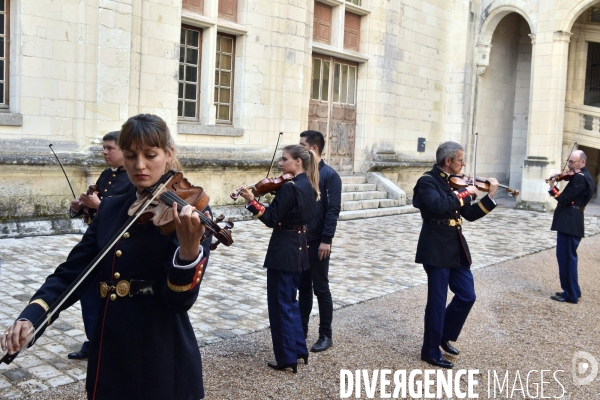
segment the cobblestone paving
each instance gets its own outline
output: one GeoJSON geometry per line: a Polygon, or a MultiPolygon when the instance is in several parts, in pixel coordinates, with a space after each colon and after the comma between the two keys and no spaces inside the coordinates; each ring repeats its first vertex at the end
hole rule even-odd
{"type": "MultiPolygon", "coordinates": [[[[419,213],[339,222],[331,259],[330,279],[335,308],[347,306],[427,282],[422,266],[413,262],[421,222],[419,213]]],[[[271,231],[258,221],[237,222],[234,231],[235,244],[229,248],[222,246],[212,253],[198,301],[189,313],[199,344],[203,345],[267,328],[266,275],[262,265],[271,231]]],[[[86,362],[67,360],[67,352],[79,349],[85,338],[78,303],[61,314],[61,318],[49,328],[36,345],[19,356],[10,365],[0,364],[0,398],[18,398],[37,391],[85,379],[86,362]]],[[[1,279],[0,284],[0,332],[10,325],[38,287],[79,240],[81,235],[64,235],[0,240],[1,279]]],[[[479,268],[540,251],[555,246],[556,233],[549,231],[552,214],[517,210],[507,207],[499,207],[486,218],[464,225],[464,233],[469,242],[474,262],[473,268],[479,268]]],[[[597,216],[587,216],[586,221],[586,236],[600,232],[597,216]]],[[[318,311],[316,302],[314,312],[318,311]]]]}

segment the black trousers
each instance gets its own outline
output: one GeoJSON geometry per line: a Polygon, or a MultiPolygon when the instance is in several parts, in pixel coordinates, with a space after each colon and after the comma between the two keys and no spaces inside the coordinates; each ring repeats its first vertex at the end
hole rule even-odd
{"type": "Polygon", "coordinates": [[[308,330],[310,314],[313,306],[313,290],[318,302],[320,322],[319,329],[319,333],[331,338],[332,334],[333,303],[328,280],[329,263],[330,257],[322,260],[318,259],[318,249],[321,242],[319,241],[308,242],[309,248],[309,264],[310,268],[301,274],[299,289],[299,304],[302,321],[302,327],[306,336],[308,330]]]}

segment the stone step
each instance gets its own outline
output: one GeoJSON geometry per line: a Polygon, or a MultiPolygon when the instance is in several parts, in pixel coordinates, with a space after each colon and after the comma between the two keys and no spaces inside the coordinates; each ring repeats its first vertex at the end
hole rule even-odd
{"type": "Polygon", "coordinates": [[[348,176],[341,176],[342,183],[345,184],[358,184],[367,183],[365,175],[350,175],[348,176]]]}
{"type": "Polygon", "coordinates": [[[365,191],[363,192],[348,192],[342,193],[342,202],[349,201],[367,200],[374,199],[387,199],[387,193],[382,191],[365,191]]]}
{"type": "Polygon", "coordinates": [[[347,201],[342,203],[342,211],[357,210],[371,209],[389,207],[394,207],[398,206],[398,201],[391,199],[373,199],[371,200],[347,201]]]}
{"type": "Polygon", "coordinates": [[[374,184],[369,184],[365,183],[361,184],[351,183],[353,184],[342,184],[342,192],[350,192],[371,191],[376,191],[378,185],[374,184]]]}
{"type": "Polygon", "coordinates": [[[419,210],[411,205],[405,205],[407,206],[392,207],[371,209],[343,211],[340,213],[339,220],[345,221],[346,220],[350,220],[366,218],[387,216],[404,214],[411,213],[415,213],[419,211],[419,210]]]}

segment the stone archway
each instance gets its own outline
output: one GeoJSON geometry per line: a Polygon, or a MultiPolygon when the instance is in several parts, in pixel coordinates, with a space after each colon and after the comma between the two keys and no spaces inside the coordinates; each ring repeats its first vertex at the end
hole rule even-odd
{"type": "Polygon", "coordinates": [[[485,160],[477,171],[498,178],[500,182],[520,191],[523,160],[526,158],[531,79],[531,60],[532,56],[531,23],[520,13],[509,11],[507,6],[502,10],[496,10],[490,15],[491,21],[485,21],[481,27],[494,32],[482,32],[481,39],[489,42],[480,42],[478,50],[485,46],[485,51],[490,51],[486,63],[478,63],[477,97],[475,101],[474,132],[479,132],[478,160],[485,160]]]}
{"type": "Polygon", "coordinates": [[[570,31],[573,25],[579,16],[592,6],[600,4],[600,0],[577,0],[573,1],[565,17],[561,21],[561,23],[559,27],[559,31],[568,32],[570,31]]]}

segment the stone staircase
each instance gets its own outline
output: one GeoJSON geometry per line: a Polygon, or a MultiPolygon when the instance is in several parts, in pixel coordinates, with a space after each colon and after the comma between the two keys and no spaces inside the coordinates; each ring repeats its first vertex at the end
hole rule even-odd
{"type": "Polygon", "coordinates": [[[411,205],[406,205],[406,199],[401,190],[392,184],[380,175],[370,173],[369,178],[365,175],[342,176],[342,206],[339,220],[347,220],[394,215],[416,212],[419,211],[411,205]]]}

